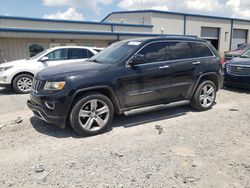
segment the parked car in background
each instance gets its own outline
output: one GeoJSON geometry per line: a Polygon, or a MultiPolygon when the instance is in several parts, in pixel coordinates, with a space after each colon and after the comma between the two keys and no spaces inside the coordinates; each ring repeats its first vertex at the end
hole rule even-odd
{"type": "Polygon", "coordinates": [[[216,92],[222,87],[222,67],[220,64],[220,56],[213,46],[205,40],[192,37],[177,36],[179,37],[165,37],[133,39],[118,42],[113,44],[91,58],[88,61],[49,68],[37,73],[32,88],[30,99],[27,104],[37,117],[47,122],[57,125],[64,129],[66,120],[68,120],[75,131],[81,134],[87,134],[92,135],[100,133],[111,123],[114,113],[121,114],[127,111],[153,105],[162,104],[186,100],[191,101],[191,106],[197,110],[202,111],[210,109],[214,103],[216,96],[216,92]]]}
{"type": "Polygon", "coordinates": [[[238,57],[233,59],[229,61],[224,64],[224,85],[227,86],[235,86],[246,87],[250,88],[250,50],[247,51],[238,57]]]}
{"type": "Polygon", "coordinates": [[[225,62],[230,60],[236,57],[238,57],[245,52],[250,49],[250,44],[243,44],[239,46],[236,50],[225,52],[224,56],[224,60],[225,62]]]}
{"type": "Polygon", "coordinates": [[[101,48],[88,47],[72,46],[66,46],[62,47],[56,47],[48,49],[44,51],[29,59],[23,59],[9,62],[0,64],[0,87],[11,87],[18,93],[29,93],[32,85],[32,81],[35,74],[39,71],[43,69],[48,67],[53,66],[64,64],[68,64],[74,62],[80,62],[89,58],[98,53],[101,48]]]}

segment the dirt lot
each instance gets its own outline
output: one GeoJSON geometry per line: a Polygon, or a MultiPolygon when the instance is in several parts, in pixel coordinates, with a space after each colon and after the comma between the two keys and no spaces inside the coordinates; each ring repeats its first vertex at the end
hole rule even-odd
{"type": "Polygon", "coordinates": [[[0,174],[0,187],[250,187],[250,91],[222,89],[217,95],[217,104],[211,110],[204,112],[196,112],[187,106],[174,108],[127,117],[123,116],[116,117],[112,127],[104,134],[91,137],[80,137],[69,128],[65,130],[61,130],[51,125],[45,123],[35,118],[25,105],[28,95],[17,95],[12,92],[0,88],[0,174]]]}

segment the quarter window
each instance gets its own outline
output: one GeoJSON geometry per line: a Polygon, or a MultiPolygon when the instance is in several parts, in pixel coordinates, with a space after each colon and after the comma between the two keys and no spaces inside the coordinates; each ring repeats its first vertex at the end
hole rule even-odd
{"type": "Polygon", "coordinates": [[[209,48],[203,43],[191,43],[193,51],[193,56],[194,58],[201,57],[209,57],[213,56],[213,54],[209,48]]]}
{"type": "Polygon", "coordinates": [[[140,51],[139,50],[138,54],[144,55],[145,59],[145,63],[157,62],[164,61],[165,59],[166,52],[165,47],[165,42],[156,42],[158,43],[153,43],[146,46],[140,51]]]}
{"type": "Polygon", "coordinates": [[[48,54],[47,56],[49,59],[50,60],[67,60],[68,58],[68,49],[58,49],[60,50],[56,50],[48,54]]]}

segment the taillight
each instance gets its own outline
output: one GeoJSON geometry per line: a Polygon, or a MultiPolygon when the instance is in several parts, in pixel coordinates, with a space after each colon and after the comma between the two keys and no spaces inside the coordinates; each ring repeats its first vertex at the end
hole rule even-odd
{"type": "Polygon", "coordinates": [[[220,63],[222,66],[225,62],[225,60],[223,56],[220,61],[220,63]]]}

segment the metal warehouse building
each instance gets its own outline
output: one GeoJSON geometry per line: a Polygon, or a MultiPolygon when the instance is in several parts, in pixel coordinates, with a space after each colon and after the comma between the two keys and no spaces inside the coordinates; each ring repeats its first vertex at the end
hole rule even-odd
{"type": "MultiPolygon", "coordinates": [[[[89,46],[104,47],[115,41],[135,37],[150,37],[169,34],[174,35],[194,35],[208,40],[222,53],[231,49],[235,49],[238,45],[249,41],[250,20],[237,19],[200,15],[179,13],[151,10],[145,10],[141,11],[131,11],[113,12],[106,17],[100,22],[56,20],[33,18],[14,17],[6,16],[0,16],[0,49],[8,61],[30,57],[42,50],[53,46],[70,45],[76,45],[89,46]]],[[[4,61],[4,58],[0,58],[0,62],[4,61]]]]}

